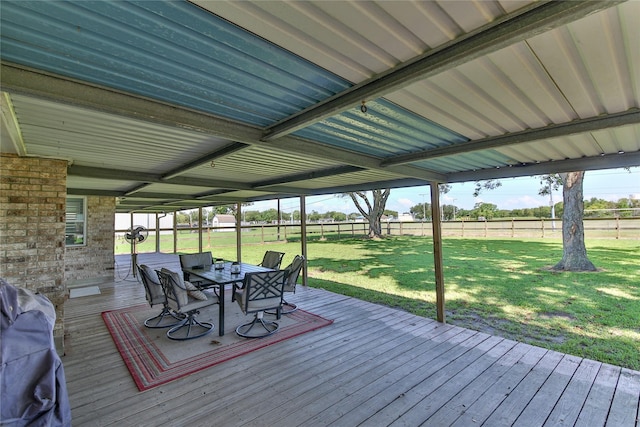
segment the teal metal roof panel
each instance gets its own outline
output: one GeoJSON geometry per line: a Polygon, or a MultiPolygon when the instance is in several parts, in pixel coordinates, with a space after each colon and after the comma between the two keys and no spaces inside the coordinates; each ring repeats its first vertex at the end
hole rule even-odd
{"type": "Polygon", "coordinates": [[[420,167],[429,170],[444,173],[455,172],[459,172],[467,170],[475,170],[491,168],[499,168],[505,165],[517,165],[520,163],[518,160],[501,153],[496,150],[487,150],[479,155],[476,153],[468,153],[460,154],[444,157],[439,157],[434,159],[411,163],[413,166],[420,167]]]}
{"type": "Polygon", "coordinates": [[[377,156],[382,158],[395,155],[406,154],[417,151],[441,147],[468,141],[465,137],[447,129],[382,98],[373,101],[365,102],[366,112],[362,111],[360,106],[310,126],[294,133],[298,136],[366,154],[377,156]]]}
{"type": "Polygon", "coordinates": [[[188,2],[141,1],[137,2],[82,1],[3,1],[1,19],[2,59],[105,86],[192,108],[254,125],[266,126],[349,87],[348,82],[188,2]]]}

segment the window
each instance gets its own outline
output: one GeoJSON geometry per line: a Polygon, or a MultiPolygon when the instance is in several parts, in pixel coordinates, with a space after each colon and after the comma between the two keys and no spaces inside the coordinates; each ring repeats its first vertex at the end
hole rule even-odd
{"type": "Polygon", "coordinates": [[[86,243],[86,197],[67,197],[66,202],[66,225],[65,229],[66,241],[66,246],[84,246],[86,243]]]}

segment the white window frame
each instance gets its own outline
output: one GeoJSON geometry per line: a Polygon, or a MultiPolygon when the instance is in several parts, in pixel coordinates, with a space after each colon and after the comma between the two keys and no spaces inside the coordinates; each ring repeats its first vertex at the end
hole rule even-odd
{"type": "Polygon", "coordinates": [[[77,247],[86,246],[87,238],[87,200],[86,196],[67,196],[66,201],[65,224],[65,239],[66,247],[77,247]],[[82,213],[74,212],[69,212],[70,202],[72,200],[80,200],[82,205],[82,213]],[[81,236],[81,243],[74,243],[78,240],[78,236],[81,236]]]}

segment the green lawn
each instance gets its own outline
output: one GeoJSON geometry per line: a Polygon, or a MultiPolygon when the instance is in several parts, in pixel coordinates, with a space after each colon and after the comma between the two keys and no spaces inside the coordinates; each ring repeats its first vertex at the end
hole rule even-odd
{"type": "MultiPolygon", "coordinates": [[[[601,271],[594,273],[557,273],[546,270],[561,258],[562,246],[560,241],[545,239],[466,239],[446,238],[443,243],[447,322],[453,324],[575,355],[640,370],[640,242],[636,240],[592,240],[587,242],[588,256],[601,271]]],[[[313,241],[308,244],[310,285],[369,301],[399,308],[422,316],[436,318],[432,245],[430,237],[388,237],[379,241],[356,239],[313,241]]],[[[284,266],[301,250],[299,242],[243,246],[243,261],[259,263],[266,248],[286,252],[284,266]]],[[[213,250],[214,256],[235,259],[235,246],[225,245],[213,250]]]]}

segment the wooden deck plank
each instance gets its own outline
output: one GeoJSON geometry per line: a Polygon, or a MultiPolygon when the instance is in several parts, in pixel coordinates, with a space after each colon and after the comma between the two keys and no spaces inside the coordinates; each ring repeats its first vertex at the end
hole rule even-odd
{"type": "Polygon", "coordinates": [[[361,406],[371,399],[383,393],[389,393],[392,387],[412,373],[416,369],[433,359],[433,349],[441,344],[435,341],[436,336],[440,341],[460,334],[463,330],[456,328],[447,328],[439,324],[425,334],[418,337],[413,337],[411,342],[414,346],[410,349],[402,349],[399,355],[382,361],[378,360],[369,372],[356,375],[355,378],[340,378],[340,382],[334,382],[336,388],[347,392],[334,393],[330,391],[324,398],[316,401],[313,408],[308,408],[308,413],[313,415],[304,422],[309,425],[328,425],[338,420],[341,425],[356,425],[363,418],[348,418],[347,415],[362,416],[361,406]]]}
{"type": "Polygon", "coordinates": [[[620,373],[616,389],[612,403],[610,413],[605,425],[608,426],[633,427],[639,424],[638,402],[640,398],[640,372],[628,370],[623,368],[620,373]]]}
{"type": "MultiPolygon", "coordinates": [[[[530,346],[525,344],[519,344],[527,350],[525,354],[512,366],[494,383],[477,396],[477,400],[470,405],[466,405],[463,411],[457,420],[451,419],[452,425],[460,427],[482,423],[489,418],[517,386],[531,371],[539,362],[543,356],[547,353],[547,350],[537,347],[530,346]]],[[[508,414],[515,411],[514,407],[507,404],[500,408],[508,414]]],[[[494,422],[496,422],[497,415],[494,415],[494,422]]]]}
{"type": "Polygon", "coordinates": [[[563,353],[545,351],[543,356],[539,360],[520,381],[513,387],[508,395],[485,421],[485,424],[489,426],[512,426],[523,410],[536,395],[546,380],[547,380],[563,357],[563,353]]]}
{"type": "MultiPolygon", "coordinates": [[[[475,349],[482,352],[479,357],[473,360],[469,359],[470,363],[456,374],[451,377],[441,385],[430,393],[423,396],[421,401],[416,404],[408,411],[403,414],[391,425],[398,426],[410,426],[421,425],[426,422],[436,412],[449,402],[454,396],[467,387],[481,374],[492,366],[497,359],[501,357],[512,348],[516,343],[509,340],[496,341],[494,347],[489,347],[493,344],[490,339],[484,342],[475,349]]],[[[428,424],[433,424],[430,420],[428,424]]]]}
{"type": "MultiPolygon", "coordinates": [[[[238,411],[235,415],[235,420],[244,423],[253,422],[258,418],[262,423],[270,416],[276,415],[280,417],[290,413],[294,413],[298,422],[303,421],[303,416],[300,412],[300,408],[308,408],[318,401],[325,400],[327,394],[335,392],[336,388],[333,383],[337,378],[347,381],[360,375],[364,375],[368,369],[375,369],[375,361],[386,353],[391,357],[396,356],[406,349],[407,336],[401,337],[397,336],[383,343],[378,343],[368,337],[362,344],[357,346],[357,353],[352,349],[335,357],[334,353],[322,364],[315,363],[314,367],[301,370],[298,375],[287,382],[278,381],[271,385],[270,392],[278,395],[266,402],[255,395],[247,398],[244,411],[238,411]],[[318,384],[319,379],[323,380],[318,384]]],[[[234,423],[234,419],[221,418],[222,425],[234,423]]],[[[273,424],[288,425],[283,422],[273,424]]]]}
{"type": "Polygon", "coordinates": [[[492,347],[503,339],[496,337],[492,337],[482,333],[477,333],[447,352],[447,356],[438,359],[428,367],[429,375],[422,371],[417,377],[420,381],[405,389],[398,397],[361,424],[367,426],[389,425],[397,420],[399,416],[409,410],[426,396],[473,361],[479,357],[479,351],[471,351],[488,340],[488,345],[492,347]]]}
{"type": "Polygon", "coordinates": [[[544,425],[549,427],[558,426],[573,426],[578,417],[599,370],[602,364],[600,362],[589,360],[582,360],[575,373],[560,397],[550,415],[546,420],[544,425]]]}
{"type": "Polygon", "coordinates": [[[575,356],[565,355],[557,366],[538,391],[522,413],[517,419],[515,425],[525,427],[542,426],[546,419],[541,416],[541,414],[549,414],[553,409],[580,364],[581,359],[575,356]]]}
{"type": "Polygon", "coordinates": [[[620,374],[621,368],[616,366],[606,364],[602,364],[593,383],[581,412],[576,421],[576,427],[604,426],[617,384],[620,374]]]}
{"type": "MultiPolygon", "coordinates": [[[[530,350],[530,346],[520,343],[515,343],[503,356],[498,359],[487,369],[479,375],[465,387],[455,390],[456,394],[448,399],[432,416],[427,419],[428,423],[434,425],[442,425],[451,424],[479,399],[485,391],[492,387],[530,350]]],[[[509,342],[505,340],[505,344],[509,342]]]]}
{"type": "MultiPolygon", "coordinates": [[[[91,426],[199,426],[222,425],[344,426],[361,425],[384,426],[393,423],[411,425],[503,426],[553,424],[636,426],[640,401],[640,373],[495,337],[450,325],[445,325],[401,311],[318,289],[302,287],[287,299],[312,312],[335,320],[332,325],[251,353],[144,392],[138,391],[100,316],[99,312],[146,303],[142,286],[128,268],[129,257],[118,257],[117,281],[99,284],[101,295],[70,299],[65,305],[65,323],[68,354],[63,357],[74,427],[91,426]]],[[[178,256],[160,254],[142,254],[138,259],[155,267],[166,266],[179,269],[178,256]]]]}
{"type": "Polygon", "coordinates": [[[330,425],[358,425],[368,418],[380,408],[385,406],[403,393],[412,382],[421,377],[422,370],[433,369],[432,362],[456,347],[458,343],[467,340],[476,333],[459,328],[453,328],[423,343],[415,353],[410,355],[409,361],[403,361],[394,369],[385,375],[370,379],[370,383],[359,392],[354,392],[336,404],[328,407],[311,419],[313,425],[318,425],[331,421],[330,425]],[[332,420],[337,415],[338,419],[332,420]]]}
{"type": "MultiPolygon", "coordinates": [[[[291,403],[299,407],[295,412],[290,409],[286,411],[272,411],[266,416],[270,423],[284,425],[293,421],[289,420],[293,416],[296,420],[303,421],[307,426],[316,424],[314,417],[325,408],[333,406],[344,399],[349,395],[355,394],[366,384],[382,376],[387,376],[397,365],[401,365],[407,360],[420,354],[422,344],[430,338],[446,333],[447,328],[431,324],[426,328],[422,328],[419,332],[415,331],[402,342],[395,345],[388,351],[376,354],[372,354],[359,348],[357,357],[362,361],[345,373],[325,378],[324,384],[318,386],[301,395],[294,389],[295,396],[291,403]],[[350,393],[344,393],[348,389],[350,393]]],[[[327,425],[328,420],[323,418],[321,424],[327,425]]]]}

